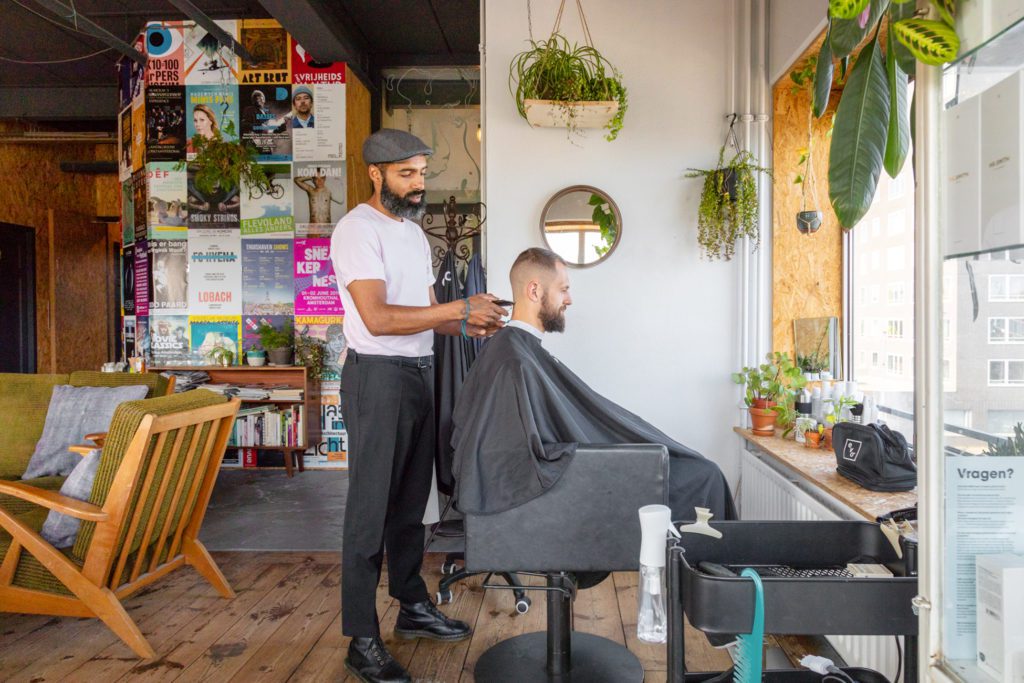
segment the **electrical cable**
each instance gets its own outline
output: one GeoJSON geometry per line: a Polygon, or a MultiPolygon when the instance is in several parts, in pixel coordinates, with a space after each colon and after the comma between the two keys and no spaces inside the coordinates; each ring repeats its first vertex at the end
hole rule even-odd
{"type": "Polygon", "coordinates": [[[19,6],[46,21],[62,29],[67,30],[91,37],[96,39],[96,36],[87,32],[80,30],[77,26],[77,11],[74,11],[74,15],[75,26],[71,26],[60,22],[52,18],[45,15],[25,4],[19,0],[12,0],[19,6]]]}
{"type": "Polygon", "coordinates": [[[21,60],[0,56],[1,61],[24,65],[38,65],[59,64],[73,62],[88,59],[115,49],[113,48],[106,48],[81,56],[55,60],[40,60],[36,61],[30,60],[21,60]]]}

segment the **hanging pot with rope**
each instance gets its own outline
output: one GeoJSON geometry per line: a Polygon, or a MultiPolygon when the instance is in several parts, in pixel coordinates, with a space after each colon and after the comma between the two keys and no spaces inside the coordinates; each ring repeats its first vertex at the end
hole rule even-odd
{"type": "Polygon", "coordinates": [[[606,139],[613,140],[621,129],[628,102],[626,90],[621,81],[621,74],[594,46],[580,0],[575,0],[585,41],[584,45],[571,44],[559,31],[565,4],[562,0],[551,32],[547,40],[534,41],[529,1],[528,6],[531,48],[515,56],[510,66],[509,84],[520,114],[533,127],[564,127],[571,134],[586,128],[605,128],[608,132],[606,139]]]}

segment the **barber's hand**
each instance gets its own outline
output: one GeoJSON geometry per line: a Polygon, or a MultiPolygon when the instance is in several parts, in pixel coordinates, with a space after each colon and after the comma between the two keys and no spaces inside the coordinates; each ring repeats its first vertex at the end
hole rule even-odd
{"type": "Polygon", "coordinates": [[[468,326],[498,329],[503,326],[502,320],[507,314],[505,309],[495,303],[497,297],[488,293],[481,293],[468,298],[469,304],[469,314],[466,320],[468,326]]]}
{"type": "Polygon", "coordinates": [[[504,323],[499,323],[498,325],[490,327],[483,327],[467,324],[466,328],[467,336],[475,338],[487,338],[492,336],[500,329],[504,326],[504,323]]]}

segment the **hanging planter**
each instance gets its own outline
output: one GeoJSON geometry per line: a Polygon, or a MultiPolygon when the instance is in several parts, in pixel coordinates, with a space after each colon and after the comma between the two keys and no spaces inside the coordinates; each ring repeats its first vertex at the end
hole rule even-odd
{"type": "Polygon", "coordinates": [[[531,33],[530,48],[516,55],[510,64],[509,87],[521,116],[533,127],[564,127],[569,135],[578,134],[583,128],[607,129],[606,140],[614,140],[620,132],[628,105],[627,93],[617,69],[594,47],[581,5],[577,3],[586,43],[582,46],[571,43],[558,32],[565,2],[562,0],[553,30],[547,40],[534,41],[531,33]]]}
{"type": "Polygon", "coordinates": [[[570,130],[592,128],[599,129],[609,127],[619,109],[618,101],[580,102],[562,102],[551,100],[527,99],[524,103],[525,117],[532,127],[563,127],[570,130]]]}
{"type": "Polygon", "coordinates": [[[752,240],[756,249],[760,241],[758,222],[760,208],[755,173],[771,174],[770,170],[756,164],[753,155],[748,151],[740,150],[726,163],[725,158],[726,147],[738,148],[733,126],[736,119],[734,115],[725,143],[720,150],[718,162],[714,169],[688,169],[687,178],[703,178],[703,184],[698,212],[698,242],[706,258],[730,260],[735,252],[735,243],[745,236],[752,240]]]}
{"type": "MultiPolygon", "coordinates": [[[[791,72],[790,77],[794,84],[790,92],[797,93],[803,89],[808,90],[810,95],[807,120],[807,140],[806,147],[800,151],[800,158],[797,164],[804,169],[795,176],[794,183],[801,185],[801,210],[796,213],[796,226],[799,232],[806,235],[812,234],[818,231],[822,225],[823,213],[815,208],[808,208],[808,197],[812,198],[811,207],[818,206],[816,175],[814,167],[813,127],[814,117],[827,108],[829,91],[819,92],[820,83],[816,75],[817,57],[811,56],[802,69],[791,72]]],[[[829,44],[826,37],[825,45],[829,44]]]]}

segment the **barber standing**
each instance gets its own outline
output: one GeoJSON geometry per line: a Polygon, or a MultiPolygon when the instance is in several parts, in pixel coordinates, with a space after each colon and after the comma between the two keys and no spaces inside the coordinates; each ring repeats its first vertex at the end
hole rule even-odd
{"type": "Polygon", "coordinates": [[[351,639],[345,666],[364,682],[411,682],[409,674],[393,659],[381,640],[375,602],[385,548],[387,553],[390,595],[401,602],[395,632],[403,637],[454,641],[470,637],[470,625],[444,616],[431,601],[420,573],[424,548],[423,517],[431,485],[434,456],[434,376],[432,350],[434,332],[472,337],[488,336],[499,328],[504,311],[488,293],[444,304],[436,302],[429,244],[418,222],[426,210],[424,180],[430,148],[417,137],[401,130],[382,129],[365,140],[363,154],[374,189],[373,197],[348,212],[338,223],[331,240],[331,256],[345,310],[344,331],[350,348],[341,376],[341,408],[347,425],[350,469],[342,554],[342,630],[351,639]]]}

